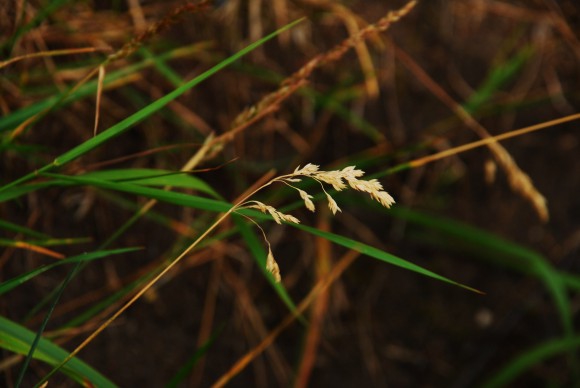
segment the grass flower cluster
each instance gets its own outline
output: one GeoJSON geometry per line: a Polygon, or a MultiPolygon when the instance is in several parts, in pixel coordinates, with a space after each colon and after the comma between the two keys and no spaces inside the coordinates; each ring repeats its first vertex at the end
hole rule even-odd
{"type": "MultiPolygon", "coordinates": [[[[303,178],[310,178],[318,182],[325,194],[329,208],[334,215],[341,210],[336,201],[325,188],[324,184],[330,185],[336,192],[351,188],[358,191],[367,193],[384,207],[389,208],[396,202],[389,193],[385,191],[381,183],[375,179],[365,180],[359,179],[366,173],[353,166],[348,166],[340,170],[323,171],[318,165],[309,164],[302,167],[298,166],[292,173],[274,178],[257,190],[258,191],[276,182],[281,182],[298,191],[307,209],[313,212],[317,209],[312,201],[313,196],[293,184],[301,182],[303,178]]],[[[274,207],[255,200],[250,200],[239,205],[236,210],[243,209],[256,209],[271,216],[276,223],[280,224],[284,221],[292,223],[300,223],[299,219],[291,215],[280,212],[274,207]]],[[[268,246],[268,255],[265,267],[279,283],[281,279],[279,267],[275,260],[271,250],[270,244],[262,230],[268,246]]]]}

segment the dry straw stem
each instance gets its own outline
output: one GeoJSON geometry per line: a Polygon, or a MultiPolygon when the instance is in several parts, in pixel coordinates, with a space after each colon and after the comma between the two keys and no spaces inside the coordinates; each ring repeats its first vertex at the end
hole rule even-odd
{"type": "Polygon", "coordinates": [[[86,47],[84,48],[76,48],[57,50],[44,51],[33,53],[31,53],[16,57],[0,62],[0,69],[18,61],[35,58],[45,57],[49,57],[80,54],[100,51],[104,51],[102,49],[91,47],[86,47]]]}
{"type": "MultiPolygon", "coordinates": [[[[311,375],[316,365],[317,355],[323,335],[323,325],[328,316],[329,305],[331,298],[330,289],[326,289],[318,294],[312,304],[310,311],[309,323],[304,341],[304,348],[296,375],[294,387],[298,388],[307,387],[311,375]]],[[[317,281],[322,281],[330,272],[333,266],[332,253],[332,246],[331,242],[319,236],[316,240],[316,248],[315,273],[317,281]]],[[[330,221],[327,213],[321,212],[318,218],[317,229],[327,232],[331,231],[330,221]]]]}
{"type": "Polygon", "coordinates": [[[470,150],[499,141],[519,136],[539,130],[544,129],[571,121],[580,120],[580,113],[579,113],[527,127],[512,131],[499,135],[487,138],[467,144],[442,151],[435,154],[420,158],[409,162],[409,165],[413,168],[419,167],[431,162],[464,152],[470,150]]]}
{"type": "MultiPolygon", "coordinates": [[[[256,104],[246,109],[237,116],[233,121],[229,130],[215,139],[216,151],[222,148],[225,143],[232,140],[235,135],[267,114],[278,109],[279,105],[298,89],[308,83],[308,79],[312,72],[318,68],[329,64],[338,60],[344,56],[348,50],[355,47],[366,39],[380,32],[386,31],[392,24],[397,22],[414,8],[417,2],[414,0],[409,2],[399,10],[387,12],[387,15],[374,24],[369,25],[357,33],[346,39],[329,51],[321,54],[313,58],[301,68],[282,82],[280,87],[275,91],[265,96],[256,104]]],[[[216,153],[212,153],[209,157],[213,157],[216,153]]]]}
{"type": "Polygon", "coordinates": [[[415,74],[428,89],[445,104],[472,130],[479,136],[484,139],[490,139],[486,143],[498,163],[503,169],[507,175],[508,181],[512,189],[530,202],[541,220],[545,222],[548,220],[549,216],[545,198],[534,186],[531,180],[527,174],[521,170],[514,160],[504,147],[497,143],[492,135],[478,122],[440,86],[407,54],[401,49],[397,47],[393,44],[397,56],[411,72],[415,74]]]}

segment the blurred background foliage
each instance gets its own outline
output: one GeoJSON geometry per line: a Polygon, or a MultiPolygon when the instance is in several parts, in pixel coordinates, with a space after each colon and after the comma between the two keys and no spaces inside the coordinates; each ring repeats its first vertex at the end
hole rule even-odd
{"type": "MultiPolygon", "coordinates": [[[[579,113],[580,103],[580,5],[572,0],[497,1],[493,0],[419,1],[412,11],[385,32],[371,33],[341,58],[323,63],[299,86],[267,105],[259,105],[265,96],[282,90],[280,82],[406,2],[401,1],[259,0],[185,3],[178,1],[33,1],[7,0],[0,5],[0,92],[1,184],[14,186],[0,193],[0,300],[3,385],[14,386],[26,352],[72,262],[86,263],[66,287],[46,327],[42,345],[47,356],[29,364],[23,386],[38,382],[66,352],[51,346],[72,350],[162,263],[178,255],[215,217],[214,213],[161,201],[125,228],[126,224],[147,201],[143,196],[49,175],[21,184],[17,180],[94,138],[95,112],[99,111],[96,134],[116,126],[137,112],[148,113],[116,137],[91,150],[85,149],[53,173],[124,183],[147,176],[144,186],[175,186],[182,192],[232,202],[272,169],[281,175],[309,162],[331,169],[354,165],[379,178],[398,203],[392,210],[382,210],[354,194],[336,195],[343,212],[332,218],[327,211],[306,212],[292,191],[279,186],[260,193],[260,200],[291,212],[306,225],[372,246],[486,293],[480,295],[361,256],[350,259],[347,270],[315,298],[302,319],[288,325],[267,349],[231,380],[231,386],[500,386],[515,382],[519,386],[571,386],[580,382],[577,360],[580,223],[580,144],[577,121],[568,122],[501,142],[515,163],[507,166],[486,146],[423,164],[424,157],[484,138],[579,113]],[[212,135],[218,138],[191,175],[175,175],[212,135]],[[306,18],[229,64],[228,58],[267,35],[302,17],[306,18]],[[223,67],[191,88],[183,86],[216,65],[223,67]],[[150,105],[182,87],[182,91],[154,112],[150,105]],[[529,175],[531,188],[510,180],[529,175]],[[550,217],[537,209],[543,195],[550,217]]],[[[262,223],[282,272],[284,291],[273,289],[254,259],[266,257],[262,236],[239,218],[224,223],[219,230],[79,354],[90,370],[77,359],[64,372],[78,381],[94,372],[120,386],[209,386],[275,329],[313,286],[354,251],[286,225],[262,223]]],[[[75,386],[74,381],[60,373],[51,379],[51,386],[75,386]]]]}

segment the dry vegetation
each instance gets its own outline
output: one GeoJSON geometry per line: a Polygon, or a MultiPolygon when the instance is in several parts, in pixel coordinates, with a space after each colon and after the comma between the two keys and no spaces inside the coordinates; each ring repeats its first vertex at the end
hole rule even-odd
{"type": "MultiPolygon", "coordinates": [[[[402,1],[264,0],[193,1],[8,1],[0,4],[0,222],[0,307],[1,385],[14,386],[34,386],[61,362],[26,361],[31,338],[19,349],[11,334],[42,330],[45,338],[67,350],[119,386],[405,386],[500,386],[513,378],[518,385],[567,386],[580,383],[577,359],[580,276],[580,195],[580,5],[574,0],[497,1],[493,0],[402,1]],[[524,355],[533,360],[521,370],[509,363],[524,355]],[[20,281],[12,280],[46,266],[47,270],[20,281]],[[249,45],[254,45],[235,61],[229,59],[249,45]],[[284,29],[270,39],[258,41],[278,29],[284,29]]],[[[61,372],[50,376],[48,386],[74,386],[78,383],[61,372]]]]}

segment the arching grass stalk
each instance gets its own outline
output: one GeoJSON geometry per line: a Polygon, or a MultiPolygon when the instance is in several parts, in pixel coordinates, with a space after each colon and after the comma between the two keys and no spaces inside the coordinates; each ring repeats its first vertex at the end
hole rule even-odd
{"type": "MultiPolygon", "coordinates": [[[[281,225],[282,221],[296,223],[300,222],[296,217],[280,212],[275,208],[255,200],[250,200],[257,192],[276,182],[284,183],[297,190],[309,210],[315,211],[315,206],[311,200],[312,196],[293,185],[303,178],[309,178],[317,181],[325,192],[329,207],[334,215],[337,211],[341,211],[336,202],[324,188],[324,184],[331,185],[337,192],[349,188],[359,191],[368,193],[372,198],[388,209],[395,202],[392,196],[384,190],[382,184],[375,179],[367,180],[358,179],[364,175],[364,171],[357,169],[353,166],[348,166],[340,170],[324,171],[320,170],[318,165],[308,164],[302,168],[298,167],[292,173],[273,178],[248,194],[226,212],[219,216],[216,221],[177,257],[144,286],[127,302],[109,318],[104,322],[56,367],[37,384],[38,387],[45,382],[57,371],[75,356],[154,285],[198,245],[206,237],[231,214],[243,209],[257,209],[272,216],[275,221],[281,225]]],[[[266,265],[269,272],[279,281],[281,280],[279,269],[270,248],[266,265]]]]}

